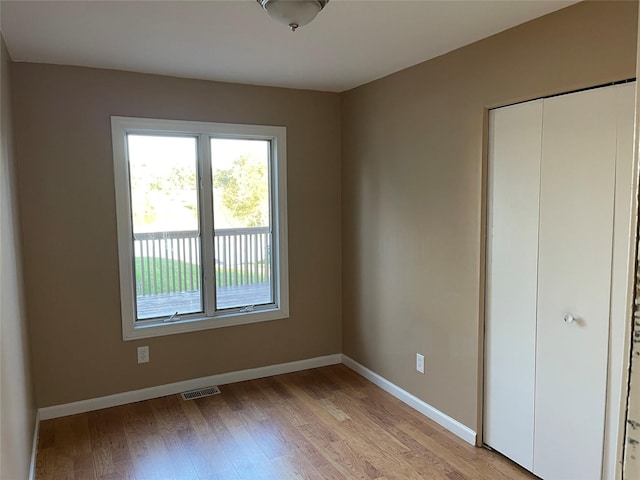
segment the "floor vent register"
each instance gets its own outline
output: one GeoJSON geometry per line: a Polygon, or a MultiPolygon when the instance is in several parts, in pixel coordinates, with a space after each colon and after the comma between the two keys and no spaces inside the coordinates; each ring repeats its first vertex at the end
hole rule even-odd
{"type": "Polygon", "coordinates": [[[207,387],[200,389],[193,390],[181,393],[182,400],[192,400],[219,394],[221,393],[220,389],[216,386],[210,386],[212,387],[207,387]]]}

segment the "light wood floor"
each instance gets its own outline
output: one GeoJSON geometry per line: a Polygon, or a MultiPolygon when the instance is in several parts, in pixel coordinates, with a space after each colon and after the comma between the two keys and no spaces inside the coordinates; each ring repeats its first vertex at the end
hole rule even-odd
{"type": "Polygon", "coordinates": [[[221,386],[222,394],[192,401],[184,401],[177,395],[41,422],[36,478],[61,480],[170,479],[229,480],[347,479],[512,480],[535,478],[498,454],[468,445],[342,365],[221,386]]]}

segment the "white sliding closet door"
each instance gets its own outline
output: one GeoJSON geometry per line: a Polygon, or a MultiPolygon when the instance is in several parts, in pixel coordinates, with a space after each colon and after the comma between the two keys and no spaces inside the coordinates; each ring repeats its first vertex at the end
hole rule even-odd
{"type": "Polygon", "coordinates": [[[608,355],[616,153],[616,88],[604,88],[546,99],[544,106],[540,207],[535,416],[534,474],[546,479],[596,480],[601,478],[608,355]]]}
{"type": "Polygon", "coordinates": [[[529,470],[533,469],[535,349],[537,288],[539,199],[543,101],[539,100],[490,111],[488,219],[487,283],[485,335],[485,394],[484,442],[529,470]]]}

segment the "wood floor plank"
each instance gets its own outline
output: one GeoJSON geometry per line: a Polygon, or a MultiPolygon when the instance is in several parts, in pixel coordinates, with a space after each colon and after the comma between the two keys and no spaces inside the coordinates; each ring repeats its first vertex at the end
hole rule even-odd
{"type": "Polygon", "coordinates": [[[242,480],[238,474],[235,469],[216,473],[209,476],[201,477],[197,477],[201,480],[242,480]]]}
{"type": "Polygon", "coordinates": [[[114,463],[109,449],[104,447],[93,448],[92,455],[92,462],[97,476],[100,477],[106,476],[115,473],[115,468],[114,463]]]}
{"type": "Polygon", "coordinates": [[[36,480],[47,479],[54,479],[54,461],[56,453],[54,446],[44,448],[40,446],[38,449],[36,463],[36,473],[35,471],[36,480]]]}
{"type": "Polygon", "coordinates": [[[76,479],[91,480],[96,480],[96,475],[93,462],[93,458],[91,453],[87,453],[74,457],[73,461],[74,465],[74,475],[76,479]]]}
{"type": "Polygon", "coordinates": [[[234,445],[236,449],[232,455],[248,459],[250,461],[259,463],[268,461],[268,459],[256,440],[247,428],[245,421],[241,413],[232,411],[220,412],[220,418],[230,433],[235,442],[234,445]]]}
{"type": "MultiPolygon", "coordinates": [[[[330,398],[334,394],[327,391],[321,395],[317,395],[317,391],[311,394],[302,386],[297,385],[291,388],[294,394],[314,412],[323,423],[330,425],[331,431],[338,435],[340,441],[330,443],[327,455],[330,460],[338,469],[346,465],[350,468],[350,475],[356,475],[356,479],[363,475],[368,478],[374,470],[378,476],[382,476],[379,470],[385,465],[394,472],[389,474],[393,479],[398,472],[401,478],[415,478],[415,473],[411,467],[400,459],[394,457],[380,447],[380,429],[370,428],[362,423],[353,422],[350,417],[333,415],[335,404],[330,402],[330,398]],[[344,446],[347,452],[352,451],[354,446],[357,452],[362,452],[355,456],[343,458],[336,449],[336,445],[344,446]],[[327,408],[328,403],[332,406],[327,408]]],[[[407,449],[400,444],[401,452],[407,449]]],[[[392,438],[387,447],[395,442],[392,438]]]]}
{"type": "Polygon", "coordinates": [[[59,445],[58,449],[64,449],[69,457],[73,457],[91,452],[91,446],[88,422],[88,416],[84,415],[73,416],[60,418],[54,420],[55,424],[55,444],[59,445]]]}
{"type": "Polygon", "coordinates": [[[212,433],[201,411],[194,400],[190,402],[183,402],[181,406],[190,427],[189,432],[195,434],[200,439],[207,439],[212,433]]]}
{"type": "Polygon", "coordinates": [[[400,480],[535,480],[534,476],[498,454],[467,444],[343,365],[337,365],[222,386],[220,395],[187,401],[177,395],[41,422],[36,468],[36,480],[400,480]]]}
{"type": "Polygon", "coordinates": [[[338,469],[334,466],[328,462],[324,465],[318,466],[313,466],[318,472],[323,480],[343,480],[348,477],[343,476],[338,469]]]}
{"type": "Polygon", "coordinates": [[[350,415],[353,420],[347,424],[349,428],[360,433],[365,438],[375,441],[376,445],[392,453],[399,455],[409,451],[409,447],[400,440],[389,431],[400,419],[389,414],[384,420],[379,416],[372,413],[347,397],[342,397],[340,393],[336,393],[335,398],[336,403],[345,411],[350,415]],[[380,428],[381,424],[386,425],[385,428],[380,428]]]}
{"type": "Polygon", "coordinates": [[[450,480],[449,475],[452,472],[456,472],[445,462],[443,462],[440,458],[429,455],[425,456],[420,452],[412,451],[402,454],[403,460],[412,466],[413,470],[416,472],[417,478],[422,478],[430,480],[450,480]]]}
{"type": "Polygon", "coordinates": [[[73,458],[65,455],[57,455],[55,459],[54,476],[56,479],[63,480],[75,480],[75,472],[74,467],[73,458]]]}
{"type": "Polygon", "coordinates": [[[50,420],[44,420],[40,422],[39,429],[39,447],[43,449],[48,448],[53,448],[55,440],[55,418],[50,420]]]}

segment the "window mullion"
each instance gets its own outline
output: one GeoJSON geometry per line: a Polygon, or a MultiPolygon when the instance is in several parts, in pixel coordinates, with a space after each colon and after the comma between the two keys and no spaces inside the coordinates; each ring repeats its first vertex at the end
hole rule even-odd
{"type": "Polygon", "coordinates": [[[212,186],[211,161],[211,152],[209,136],[202,133],[199,137],[199,162],[200,180],[199,184],[201,204],[201,234],[204,281],[204,285],[205,299],[204,303],[205,313],[208,316],[214,316],[216,303],[214,233],[213,191],[212,186]]]}

